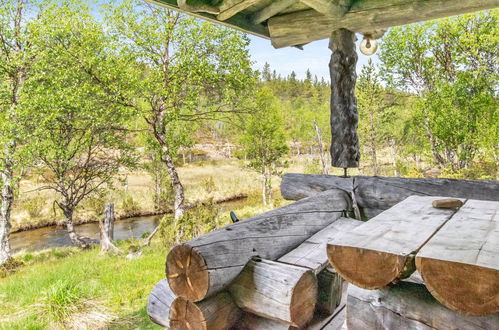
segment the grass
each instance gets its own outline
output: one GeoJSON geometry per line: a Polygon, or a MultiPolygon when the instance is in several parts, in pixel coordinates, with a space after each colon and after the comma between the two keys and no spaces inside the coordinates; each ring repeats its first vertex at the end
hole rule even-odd
{"type": "MultiPolygon", "coordinates": [[[[68,250],[72,252],[72,248],[58,249],[34,255],[28,263],[6,278],[0,280],[0,329],[32,329],[65,328],[79,329],[90,328],[94,329],[103,328],[125,329],[129,328],[152,329],[158,328],[149,321],[145,308],[148,294],[156,282],[164,276],[164,262],[167,249],[156,241],[151,247],[146,248],[140,258],[127,260],[121,256],[101,255],[97,249],[67,253],[63,256],[53,253],[68,250]]],[[[134,241],[119,242],[120,247],[124,249],[134,241]]]]}

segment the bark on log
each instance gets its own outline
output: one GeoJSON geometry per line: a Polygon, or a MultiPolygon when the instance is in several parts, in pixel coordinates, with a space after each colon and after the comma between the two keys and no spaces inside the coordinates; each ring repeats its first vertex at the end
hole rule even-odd
{"type": "Polygon", "coordinates": [[[443,330],[464,329],[497,329],[499,324],[499,316],[495,315],[477,317],[464,315],[453,311],[438,303],[422,285],[404,282],[384,290],[365,290],[349,285],[347,304],[347,326],[349,330],[382,329],[401,329],[430,330],[439,329],[443,330]]]}
{"type": "Polygon", "coordinates": [[[170,309],[172,304],[176,297],[171,290],[166,279],[162,279],[156,284],[151,292],[148,297],[147,313],[152,321],[157,324],[164,327],[169,327],[170,325],[169,319],[170,309]]]}
{"type": "Polygon", "coordinates": [[[249,219],[236,223],[194,239],[184,244],[174,247],[168,255],[166,265],[167,278],[174,293],[178,296],[193,301],[199,301],[224,289],[232,282],[252,257],[257,256],[271,260],[275,260],[292,250],[311,236],[338,219],[350,208],[349,196],[341,191],[330,191],[300,201],[249,219]]]}
{"type": "Polygon", "coordinates": [[[499,212],[499,202],[468,200],[457,212],[429,241],[416,256],[416,265],[424,280],[426,286],[435,298],[448,308],[472,315],[483,315],[499,313],[499,220],[496,216],[499,212]]]}
{"type": "Polygon", "coordinates": [[[174,300],[171,306],[170,315],[170,328],[173,330],[225,330],[233,327],[242,315],[242,311],[236,306],[230,295],[226,292],[222,292],[201,302],[195,303],[179,297],[174,300]]]}
{"type": "Polygon", "coordinates": [[[428,240],[455,214],[454,210],[432,208],[432,201],[440,197],[411,196],[407,199],[356,228],[350,232],[332,238],[328,245],[328,257],[333,267],[343,278],[357,286],[367,289],[379,289],[396,282],[411,275],[415,271],[414,256],[428,240]]]}
{"type": "Polygon", "coordinates": [[[349,178],[344,178],[336,176],[326,175],[284,174],[281,185],[281,192],[284,198],[290,200],[297,200],[315,195],[323,191],[333,189],[341,189],[349,192],[354,191],[359,207],[372,210],[385,210],[400,202],[411,195],[446,196],[457,198],[499,201],[499,181],[483,180],[477,181],[467,180],[424,178],[403,178],[358,176],[349,178]]]}
{"type": "Polygon", "coordinates": [[[255,258],[248,262],[244,269],[228,288],[236,304],[245,311],[267,318],[287,323],[292,326],[303,327],[312,319],[317,301],[317,279],[314,273],[307,268],[255,258]]]}
{"type": "Polygon", "coordinates": [[[330,69],[331,87],[331,115],[330,119],[332,140],[331,145],[331,156],[332,166],[336,167],[345,168],[358,167],[360,158],[357,133],[358,117],[355,94],[357,54],[355,47],[356,38],[355,33],[345,29],[340,29],[333,32],[330,41],[329,48],[333,51],[329,65],[330,69]]]}

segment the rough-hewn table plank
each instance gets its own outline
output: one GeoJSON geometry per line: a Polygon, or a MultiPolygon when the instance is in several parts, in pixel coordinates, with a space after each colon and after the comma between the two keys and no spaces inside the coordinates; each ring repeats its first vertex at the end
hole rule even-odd
{"type": "Polygon", "coordinates": [[[416,257],[416,265],[424,280],[427,287],[438,300],[449,308],[474,315],[482,315],[499,313],[499,202],[473,200],[469,200],[459,210],[429,241],[418,253],[416,257]]]}
{"type": "Polygon", "coordinates": [[[415,271],[414,257],[417,252],[435,232],[451,218],[455,211],[453,210],[433,208],[432,201],[443,197],[433,197],[411,196],[395,206],[385,211],[367,222],[347,233],[333,237],[328,245],[328,256],[332,265],[341,276],[351,283],[367,289],[378,289],[386,286],[410,275],[415,271]]]}

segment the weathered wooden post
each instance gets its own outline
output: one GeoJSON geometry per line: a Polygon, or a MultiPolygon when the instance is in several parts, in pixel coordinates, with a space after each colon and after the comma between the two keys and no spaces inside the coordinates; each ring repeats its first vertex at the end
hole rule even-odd
{"type": "Polygon", "coordinates": [[[115,252],[123,252],[112,243],[114,237],[114,222],[115,218],[114,213],[114,203],[109,203],[105,205],[104,214],[104,221],[99,221],[100,233],[100,243],[101,251],[104,252],[112,251],[115,252]]]}
{"type": "Polygon", "coordinates": [[[357,53],[355,47],[356,38],[355,33],[346,29],[339,29],[332,33],[329,46],[332,52],[331,60],[329,65],[330,69],[331,85],[331,115],[330,119],[332,140],[330,152],[331,152],[332,167],[349,168],[354,168],[359,166],[360,154],[359,152],[357,130],[358,122],[358,116],[355,93],[357,53]]]}

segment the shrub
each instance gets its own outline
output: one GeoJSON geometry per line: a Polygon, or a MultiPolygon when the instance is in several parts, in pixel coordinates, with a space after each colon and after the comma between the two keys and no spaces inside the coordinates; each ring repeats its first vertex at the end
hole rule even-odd
{"type": "Polygon", "coordinates": [[[216,185],[214,180],[212,176],[210,176],[204,179],[203,179],[200,185],[207,194],[210,194],[216,190],[216,185]]]}
{"type": "Polygon", "coordinates": [[[46,203],[46,199],[40,196],[36,196],[36,197],[29,199],[23,203],[23,207],[24,209],[28,214],[31,218],[37,218],[41,216],[43,211],[43,209],[46,203]]]}
{"type": "Polygon", "coordinates": [[[122,200],[121,207],[121,208],[126,215],[135,214],[140,210],[140,207],[137,201],[130,195],[125,195],[122,200]]]}
{"type": "Polygon", "coordinates": [[[87,199],[85,207],[87,209],[93,213],[98,217],[103,215],[106,202],[106,198],[102,195],[98,195],[91,198],[87,199]]]}

